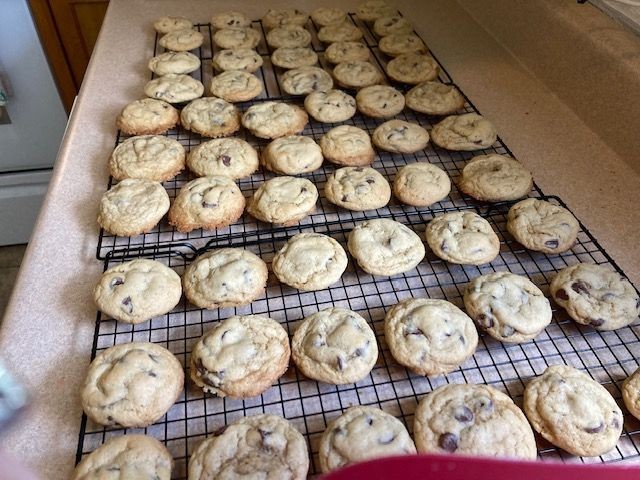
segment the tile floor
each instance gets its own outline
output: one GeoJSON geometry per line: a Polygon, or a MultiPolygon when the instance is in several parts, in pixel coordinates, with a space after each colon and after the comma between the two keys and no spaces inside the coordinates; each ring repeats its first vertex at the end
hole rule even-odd
{"type": "Polygon", "coordinates": [[[26,244],[19,245],[0,247],[0,325],[7,304],[26,248],[26,244]]]}

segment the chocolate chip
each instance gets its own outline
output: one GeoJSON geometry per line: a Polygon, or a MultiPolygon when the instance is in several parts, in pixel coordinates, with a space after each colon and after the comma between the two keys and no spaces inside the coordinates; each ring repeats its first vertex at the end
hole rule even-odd
{"type": "MultiPolygon", "coordinates": [[[[614,416],[612,423],[612,427],[615,429],[617,429],[620,427],[620,423],[618,418],[616,417],[618,416],[614,416]]],[[[614,415],[616,415],[616,412],[614,412],[614,415]]]]}
{"type": "Polygon", "coordinates": [[[212,433],[213,436],[219,436],[223,434],[229,426],[223,425],[212,433]]]}
{"type": "Polygon", "coordinates": [[[481,314],[476,317],[476,321],[481,327],[486,328],[492,328],[494,324],[493,319],[485,314],[481,314]]]}
{"type": "Polygon", "coordinates": [[[112,466],[111,466],[106,470],[111,472],[120,471],[120,467],[116,465],[112,466]]]}
{"type": "Polygon", "coordinates": [[[370,178],[366,179],[366,181],[368,184],[372,184],[376,182],[374,181],[376,180],[370,178]]]}
{"type": "Polygon", "coordinates": [[[130,315],[133,311],[133,308],[132,301],[130,296],[126,296],[122,301],[122,305],[127,308],[125,309],[130,315]]]}
{"type": "Polygon", "coordinates": [[[147,354],[151,361],[153,361],[155,363],[159,363],[157,358],[159,358],[155,355],[151,354],[147,354]]]}
{"type": "Polygon", "coordinates": [[[110,286],[112,288],[116,287],[115,286],[124,284],[124,279],[120,277],[116,277],[111,281],[110,286]]]}
{"type": "Polygon", "coordinates": [[[458,436],[452,433],[447,432],[439,436],[438,443],[439,447],[448,452],[455,452],[458,447],[458,436]]]}
{"type": "Polygon", "coordinates": [[[304,187],[301,187],[301,194],[308,191],[306,187],[302,186],[304,187]]]}
{"type": "Polygon", "coordinates": [[[108,422],[113,422],[114,420],[114,419],[110,414],[107,418],[108,422]]]}
{"type": "Polygon", "coordinates": [[[357,172],[361,172],[365,169],[362,167],[357,167],[353,170],[357,172]]]}
{"type": "Polygon", "coordinates": [[[601,318],[596,318],[598,319],[589,319],[589,324],[595,327],[597,327],[602,326],[605,322],[605,320],[601,318]]]}
{"type": "Polygon", "coordinates": [[[457,421],[465,423],[473,421],[474,417],[472,410],[465,406],[462,406],[455,409],[454,417],[457,421]]]}
{"type": "Polygon", "coordinates": [[[225,336],[229,333],[229,330],[225,330],[221,336],[221,340],[224,340],[225,336]]]}
{"type": "Polygon", "coordinates": [[[360,347],[361,348],[357,348],[354,353],[356,357],[360,357],[364,355],[364,348],[360,347]]]}
{"type": "Polygon", "coordinates": [[[347,195],[343,195],[341,199],[342,202],[347,201],[347,195]]]}
{"type": "Polygon", "coordinates": [[[337,357],[337,366],[338,370],[342,371],[344,368],[345,364],[344,360],[340,357],[337,357]]]}
{"type": "Polygon", "coordinates": [[[219,157],[223,164],[228,167],[229,165],[230,167],[231,159],[228,155],[221,155],[223,156],[219,157]]]}
{"type": "Polygon", "coordinates": [[[274,432],[269,431],[259,428],[258,430],[260,434],[262,442],[264,443],[264,441],[274,432]]]}
{"type": "Polygon", "coordinates": [[[555,249],[558,248],[559,244],[559,241],[556,239],[551,240],[545,241],[545,246],[551,249],[555,249]]]}
{"type": "Polygon", "coordinates": [[[444,252],[448,251],[449,249],[447,244],[446,241],[443,241],[441,244],[440,249],[444,252]]]}
{"type": "Polygon", "coordinates": [[[372,426],[373,422],[373,418],[369,416],[369,417],[366,418],[366,421],[369,426],[372,426]]]}
{"type": "Polygon", "coordinates": [[[604,429],[604,422],[601,421],[600,424],[595,427],[586,427],[584,430],[588,433],[589,433],[593,434],[602,432],[604,429]]]}
{"type": "Polygon", "coordinates": [[[491,399],[487,397],[480,397],[478,403],[479,407],[489,412],[493,411],[493,403],[491,399]]]}
{"type": "Polygon", "coordinates": [[[404,330],[404,334],[405,336],[414,335],[423,335],[424,337],[424,332],[420,329],[413,325],[409,325],[411,326],[406,326],[404,330]]]}
{"type": "Polygon", "coordinates": [[[202,205],[203,208],[214,208],[218,206],[218,204],[216,203],[207,203],[207,202],[203,200],[202,205]]]}
{"type": "Polygon", "coordinates": [[[205,375],[207,373],[207,369],[204,366],[201,359],[197,359],[195,362],[195,366],[198,374],[201,376],[205,375]]]}
{"type": "Polygon", "coordinates": [[[589,295],[589,290],[587,285],[582,282],[574,282],[571,286],[572,290],[579,294],[584,294],[589,295]]]}
{"type": "Polygon", "coordinates": [[[561,300],[567,300],[570,298],[564,289],[559,289],[555,294],[556,299],[561,300]]]}
{"type": "Polygon", "coordinates": [[[157,374],[154,372],[153,371],[149,371],[148,374],[151,377],[157,377],[157,374]]]}

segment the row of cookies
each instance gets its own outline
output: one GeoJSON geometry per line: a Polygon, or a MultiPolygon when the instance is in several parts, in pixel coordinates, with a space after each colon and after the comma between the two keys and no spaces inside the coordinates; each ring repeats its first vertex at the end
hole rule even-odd
{"type": "MultiPolygon", "coordinates": [[[[536,459],[536,442],[531,426],[547,440],[575,455],[594,456],[605,454],[615,446],[623,428],[622,412],[609,392],[585,374],[568,365],[553,365],[527,383],[524,393],[524,414],[507,395],[487,385],[451,384],[438,387],[420,400],[414,415],[414,443],[402,422],[378,408],[367,406],[350,407],[328,424],[320,440],[319,449],[320,468],[324,473],[359,461],[386,456],[419,453],[455,453],[465,455],[536,459]]],[[[271,469],[275,462],[280,473],[287,472],[291,478],[305,478],[308,472],[309,456],[304,438],[288,421],[279,416],[264,414],[241,418],[210,435],[196,448],[189,461],[189,479],[209,478],[239,464],[256,472],[275,473],[271,469]],[[251,459],[259,452],[260,461],[251,459]],[[227,447],[231,439],[234,448],[227,447]]],[[[161,444],[150,437],[131,435],[113,438],[94,452],[77,467],[73,478],[82,478],[93,471],[108,468],[123,450],[140,453],[129,456],[120,467],[133,468],[138,472],[148,472],[156,478],[169,479],[173,461],[169,453],[161,444]]],[[[638,370],[624,385],[638,374],[638,370]]]]}

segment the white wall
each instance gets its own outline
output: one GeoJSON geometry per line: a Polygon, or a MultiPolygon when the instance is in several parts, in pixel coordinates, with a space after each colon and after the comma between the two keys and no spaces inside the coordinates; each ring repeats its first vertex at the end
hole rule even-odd
{"type": "Polygon", "coordinates": [[[66,123],[67,118],[42,49],[26,0],[1,0],[0,5],[0,64],[9,80],[13,91],[13,96],[9,98],[7,109],[12,122],[8,125],[0,125],[0,174],[4,171],[49,167],[53,165],[66,123]]]}

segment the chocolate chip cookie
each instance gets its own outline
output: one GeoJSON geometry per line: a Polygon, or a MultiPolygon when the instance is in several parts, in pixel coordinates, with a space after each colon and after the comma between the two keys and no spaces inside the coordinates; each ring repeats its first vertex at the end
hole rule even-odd
{"type": "Polygon", "coordinates": [[[353,42],[362,39],[363,33],[360,29],[350,22],[341,22],[321,27],[318,32],[318,39],[323,43],[346,42],[353,42]]]}
{"type": "Polygon", "coordinates": [[[626,407],[633,416],[640,419],[640,367],[624,381],[621,389],[623,401],[626,407]]]}
{"type": "Polygon", "coordinates": [[[516,240],[528,249],[552,254],[563,252],[570,249],[575,244],[580,227],[578,222],[572,214],[567,209],[544,200],[529,198],[517,203],[511,207],[508,214],[507,229],[516,240]]]}
{"type": "Polygon", "coordinates": [[[259,163],[257,151],[247,142],[239,138],[220,138],[201,143],[190,151],[186,162],[189,169],[197,176],[223,175],[233,179],[237,179],[249,176],[258,169],[259,163]]]}
{"type": "Polygon", "coordinates": [[[212,15],[211,22],[212,26],[217,29],[243,27],[247,27],[251,25],[251,21],[249,17],[242,12],[234,11],[227,11],[212,15]]]}
{"type": "Polygon", "coordinates": [[[427,53],[428,49],[422,40],[416,35],[412,33],[401,33],[399,34],[393,34],[382,37],[379,42],[379,49],[386,54],[393,57],[404,54],[413,52],[418,53],[427,53]]]}
{"type": "Polygon", "coordinates": [[[475,113],[467,113],[460,115],[453,115],[446,118],[434,126],[431,132],[431,136],[433,143],[445,149],[457,151],[470,151],[487,148],[494,144],[497,139],[497,133],[495,128],[492,123],[475,113]]]}
{"type": "Polygon", "coordinates": [[[351,61],[368,61],[370,56],[368,47],[363,42],[334,42],[327,47],[324,54],[324,58],[329,62],[335,64],[351,61]]]}
{"type": "Polygon", "coordinates": [[[189,51],[197,48],[201,46],[204,40],[203,34],[190,28],[183,28],[181,29],[173,30],[167,33],[158,40],[158,44],[165,49],[173,51],[189,51]]]}
{"type": "Polygon", "coordinates": [[[128,472],[136,475],[140,478],[152,478],[158,480],[170,480],[173,460],[171,455],[164,445],[149,435],[129,434],[112,437],[88,455],[78,464],[73,473],[72,480],[89,480],[101,478],[115,472],[128,472]]]}
{"type": "Polygon", "coordinates": [[[439,71],[439,67],[436,61],[429,55],[414,52],[407,53],[397,56],[387,64],[386,70],[389,77],[398,82],[415,85],[424,82],[434,80],[438,77],[439,71]]]}
{"type": "Polygon", "coordinates": [[[320,440],[319,453],[320,469],[325,473],[364,460],[387,456],[416,453],[415,446],[404,424],[393,416],[377,408],[366,406],[355,406],[349,408],[340,416],[330,422],[320,440]]]}
{"type": "Polygon", "coordinates": [[[311,41],[311,36],[310,32],[301,26],[293,25],[285,25],[276,27],[267,33],[266,40],[269,46],[273,48],[290,47],[306,47],[310,45],[311,41]]]}
{"type": "Polygon", "coordinates": [[[360,211],[371,210],[384,207],[389,202],[391,195],[391,189],[386,179],[373,168],[362,166],[357,167],[343,167],[328,176],[325,185],[325,196],[328,201],[341,207],[351,210],[360,211]]]}
{"type": "Polygon", "coordinates": [[[310,137],[296,135],[294,136],[281,137],[270,142],[262,153],[262,163],[268,170],[285,175],[296,175],[305,173],[309,173],[320,168],[323,162],[322,150],[318,144],[310,137]]]}
{"type": "Polygon", "coordinates": [[[333,71],[333,75],[337,83],[341,86],[348,88],[353,88],[357,89],[381,83],[383,82],[383,77],[380,71],[371,63],[367,61],[345,61],[337,64],[333,71]]]}
{"type": "Polygon", "coordinates": [[[418,374],[428,376],[450,373],[457,368],[475,353],[478,341],[478,335],[472,320],[464,312],[454,305],[444,300],[435,299],[411,298],[398,303],[389,310],[385,318],[385,337],[394,358],[401,364],[418,374]]]}
{"type": "Polygon", "coordinates": [[[113,346],[99,353],[89,366],[81,394],[83,408],[88,417],[102,425],[113,426],[117,425],[128,428],[149,426],[161,418],[172,406],[182,391],[184,380],[183,367],[173,354],[160,345],[146,342],[133,342],[113,346]]]}
{"type": "Polygon", "coordinates": [[[233,49],[228,49],[220,50],[214,54],[212,61],[213,68],[218,71],[240,70],[252,73],[258,70],[263,65],[263,59],[255,50],[247,48],[237,48],[233,49]]]}
{"type": "Polygon", "coordinates": [[[250,106],[242,117],[242,125],[246,128],[254,135],[260,138],[272,139],[301,132],[308,123],[308,117],[305,111],[296,105],[287,104],[282,102],[269,101],[250,106]]]}
{"type": "Polygon", "coordinates": [[[219,175],[215,176],[198,177],[183,186],[171,206],[168,217],[169,224],[176,227],[179,232],[187,233],[198,228],[209,230],[226,226],[235,223],[243,213],[245,204],[245,199],[236,183],[229,177],[219,175]]]}
{"type": "Polygon", "coordinates": [[[306,66],[313,66],[317,64],[318,60],[318,56],[310,47],[282,47],[276,49],[271,56],[271,61],[273,65],[287,69],[298,68],[306,66]]]}
{"type": "Polygon", "coordinates": [[[290,355],[289,339],[286,331],[278,322],[265,316],[253,315],[233,316],[217,323],[201,337],[192,349],[190,364],[190,378],[203,390],[221,397],[228,397],[236,399],[254,397],[265,391],[283,375],[288,366],[290,355]]]}
{"type": "Polygon", "coordinates": [[[621,275],[605,266],[584,263],[580,263],[562,269],[553,279],[550,286],[550,292],[557,304],[564,308],[575,321],[584,325],[589,325],[600,331],[613,330],[624,327],[637,320],[640,313],[640,298],[631,283],[621,275]]]}
{"type": "Polygon", "coordinates": [[[413,32],[413,26],[406,18],[396,14],[393,15],[380,17],[374,21],[373,30],[378,37],[382,37],[394,34],[408,34],[413,32]]]}
{"type": "Polygon", "coordinates": [[[315,24],[320,26],[324,26],[343,22],[347,20],[347,15],[345,11],[338,8],[333,8],[321,7],[314,10],[311,14],[311,18],[315,24]]]}
{"type": "Polygon", "coordinates": [[[605,388],[586,374],[566,365],[555,365],[547,368],[542,375],[531,380],[527,385],[524,392],[524,410],[534,429],[550,442],[574,455],[585,456],[598,456],[606,453],[615,447],[623,429],[623,415],[615,400],[605,388]]]}
{"type": "Polygon", "coordinates": [[[180,116],[182,126],[186,129],[207,137],[216,138],[230,135],[240,129],[240,114],[237,108],[233,105],[220,98],[210,97],[196,99],[189,103],[182,111],[180,116]]]}
{"type": "Polygon", "coordinates": [[[317,121],[325,123],[336,123],[345,121],[352,117],[356,111],[356,102],[354,98],[341,90],[330,90],[325,92],[319,91],[309,94],[305,99],[304,103],[306,111],[317,121]]]}
{"type": "Polygon", "coordinates": [[[373,85],[359,90],[356,96],[356,101],[358,110],[365,115],[376,118],[392,117],[398,114],[404,109],[405,101],[404,97],[401,92],[391,86],[383,85],[373,85]]]}
{"type": "Polygon", "coordinates": [[[305,439],[286,419],[277,416],[267,414],[244,417],[210,435],[197,448],[189,460],[188,480],[208,480],[214,478],[232,478],[240,476],[256,476],[267,479],[306,480],[309,464],[309,456],[305,439]]]}
{"type": "Polygon", "coordinates": [[[176,74],[187,74],[196,70],[200,67],[201,63],[200,59],[195,55],[189,52],[166,52],[151,58],[148,63],[148,68],[157,75],[176,74]]]}
{"type": "Polygon", "coordinates": [[[550,324],[552,317],[552,313],[549,301],[543,294],[541,290],[526,277],[507,272],[495,272],[476,277],[465,287],[464,298],[465,307],[468,313],[480,327],[497,340],[507,343],[522,343],[531,340],[540,334],[550,324]]]}
{"type": "Polygon", "coordinates": [[[193,304],[201,308],[213,309],[246,305],[264,295],[268,272],[267,265],[258,256],[247,250],[236,248],[220,248],[198,256],[186,269],[182,281],[187,299],[193,304]]]}
{"type": "Polygon", "coordinates": [[[224,49],[245,48],[254,49],[259,43],[261,38],[260,34],[257,30],[250,27],[235,27],[219,29],[213,36],[213,40],[216,45],[224,49]]]}
{"type": "Polygon", "coordinates": [[[211,81],[210,90],[213,95],[222,99],[228,102],[242,102],[250,100],[261,94],[263,90],[263,84],[254,74],[240,70],[229,70],[216,75],[211,81]]]}
{"type": "Polygon", "coordinates": [[[306,317],[298,327],[292,339],[292,358],[299,370],[306,376],[316,380],[338,385],[358,382],[368,375],[374,366],[378,356],[378,349],[374,332],[365,319],[353,311],[341,308],[329,308],[306,317]]]}
{"type": "Polygon", "coordinates": [[[451,185],[450,179],[445,171],[435,165],[424,162],[416,162],[402,167],[396,174],[393,184],[393,192],[397,199],[404,204],[422,207],[428,206],[443,200],[450,193],[451,185]]]}
{"type": "Polygon", "coordinates": [[[284,91],[291,95],[306,95],[315,92],[326,92],[333,87],[333,81],[330,74],[321,68],[313,66],[307,66],[287,70],[281,77],[281,85],[284,91]]]}
{"type": "Polygon", "coordinates": [[[281,26],[286,25],[304,26],[307,22],[309,17],[307,13],[301,10],[293,8],[288,8],[286,9],[269,9],[267,13],[262,18],[262,22],[265,28],[270,29],[281,26]]]}
{"type": "Polygon", "coordinates": [[[127,323],[136,324],[144,322],[154,317],[165,314],[173,309],[179,303],[182,293],[181,281],[179,276],[175,271],[161,263],[150,259],[137,259],[110,267],[102,275],[95,287],[93,293],[94,300],[98,309],[116,320],[127,323]]]}
{"type": "Polygon", "coordinates": [[[417,85],[407,92],[405,98],[407,107],[415,111],[430,115],[448,115],[453,113],[462,108],[466,101],[457,88],[453,85],[444,84],[437,81],[427,81],[417,85]]]}
{"type": "Polygon", "coordinates": [[[148,97],[162,100],[171,103],[178,103],[187,102],[197,98],[201,97],[204,92],[204,87],[201,82],[188,75],[182,74],[168,74],[154,78],[145,85],[144,92],[148,97]]]}
{"type": "Polygon", "coordinates": [[[179,123],[179,112],[172,106],[168,103],[158,99],[145,98],[126,105],[116,120],[116,126],[124,133],[130,135],[140,135],[161,134],[174,127],[179,123]]]}
{"type": "Polygon", "coordinates": [[[318,193],[314,184],[307,179],[284,176],[280,176],[271,179],[262,184],[247,203],[247,212],[259,220],[270,223],[287,226],[294,225],[314,210],[318,197],[318,193]]]}
{"type": "Polygon", "coordinates": [[[348,260],[343,247],[335,240],[329,236],[316,233],[301,233],[292,237],[274,256],[272,264],[273,272],[281,282],[300,290],[309,291],[322,290],[339,281],[347,266],[348,260]]]}
{"type": "Polygon", "coordinates": [[[429,135],[426,129],[415,123],[396,119],[392,119],[378,126],[375,130],[372,136],[373,143],[379,148],[383,150],[395,153],[413,153],[425,148],[429,141],[429,135]]]}
{"type": "Polygon", "coordinates": [[[165,34],[175,30],[189,29],[193,29],[193,23],[188,19],[184,17],[178,16],[163,16],[154,21],[154,29],[159,33],[165,34]]]}
{"type": "Polygon", "coordinates": [[[372,146],[370,138],[366,131],[350,125],[341,125],[331,129],[325,134],[321,138],[319,143],[325,159],[337,165],[356,166],[365,166],[371,164],[375,157],[375,152],[372,146]]]}
{"type": "Polygon", "coordinates": [[[137,178],[160,182],[170,180],[183,170],[185,166],[185,149],[177,140],[159,135],[131,136],[115,148],[109,160],[109,168],[111,176],[116,180],[122,180],[128,178],[137,178]]]}
{"type": "Polygon", "coordinates": [[[381,17],[390,16],[398,12],[384,0],[368,0],[358,5],[356,12],[357,17],[362,20],[368,22],[372,22],[381,17]]]}
{"type": "Polygon", "coordinates": [[[415,268],[422,260],[425,254],[425,248],[419,236],[412,230],[406,226],[393,220],[380,218],[365,221],[359,224],[349,233],[348,242],[348,250],[363,270],[373,275],[388,276],[396,275],[415,268]]]}
{"type": "Polygon", "coordinates": [[[530,192],[533,185],[532,174],[521,163],[506,155],[491,154],[489,155],[481,155],[473,157],[465,166],[460,177],[458,185],[460,190],[478,200],[491,202],[508,201],[515,200],[525,196],[530,192]]]}
{"type": "Polygon", "coordinates": [[[474,265],[480,265],[491,262],[499,253],[500,242],[498,237],[487,220],[472,211],[458,211],[436,216],[427,224],[425,235],[430,248],[437,256],[452,263],[474,265]]]}
{"type": "Polygon", "coordinates": [[[99,215],[97,219],[100,226],[110,233],[120,236],[132,236],[147,232],[154,228],[160,221],[169,208],[170,203],[168,194],[159,182],[142,179],[125,179],[107,191],[101,198],[99,215]]]}
{"type": "Polygon", "coordinates": [[[439,387],[425,396],[419,403],[415,413],[414,428],[414,439],[419,453],[455,453],[465,455],[496,457],[508,457],[532,460],[536,458],[536,444],[533,432],[525,416],[507,395],[487,385],[457,384],[450,384],[439,387]]]}

